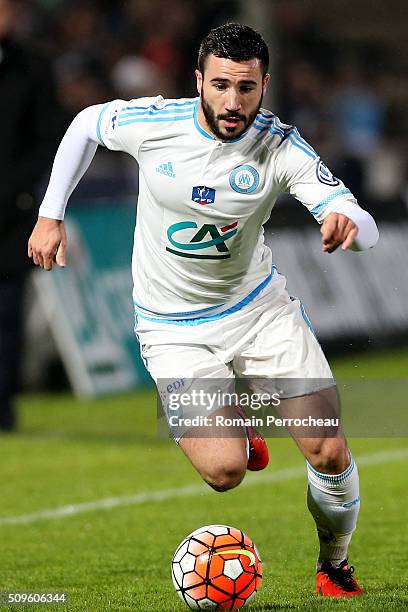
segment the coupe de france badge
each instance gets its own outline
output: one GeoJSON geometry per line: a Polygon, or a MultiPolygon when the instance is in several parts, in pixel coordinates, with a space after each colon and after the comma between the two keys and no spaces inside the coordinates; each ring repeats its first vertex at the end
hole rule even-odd
{"type": "Polygon", "coordinates": [[[192,192],[192,199],[193,201],[202,205],[215,203],[215,196],[216,192],[215,189],[204,186],[194,186],[192,192]]]}
{"type": "Polygon", "coordinates": [[[255,191],[259,184],[259,174],[257,170],[253,167],[249,165],[240,165],[233,170],[230,175],[229,181],[232,188],[235,191],[242,194],[249,194],[255,191]]]}

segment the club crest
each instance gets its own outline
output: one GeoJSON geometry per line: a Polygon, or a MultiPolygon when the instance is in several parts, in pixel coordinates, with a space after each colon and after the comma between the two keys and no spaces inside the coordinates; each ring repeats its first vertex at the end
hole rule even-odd
{"type": "Polygon", "coordinates": [[[253,167],[249,165],[242,165],[237,167],[231,172],[229,180],[231,188],[235,191],[239,193],[245,194],[249,194],[255,191],[259,184],[259,174],[257,170],[253,167]]]}

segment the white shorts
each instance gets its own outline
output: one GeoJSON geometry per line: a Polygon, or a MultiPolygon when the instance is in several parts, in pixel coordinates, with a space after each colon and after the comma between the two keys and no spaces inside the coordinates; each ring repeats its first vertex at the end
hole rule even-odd
{"type": "Polygon", "coordinates": [[[227,392],[233,389],[235,378],[244,379],[253,393],[264,393],[268,388],[268,381],[279,379],[295,379],[284,397],[294,397],[308,394],[334,385],[333,375],[301,302],[296,298],[291,298],[285,289],[286,281],[284,276],[280,275],[251,302],[238,311],[225,317],[196,325],[188,324],[170,324],[138,318],[135,330],[139,339],[142,357],[147,368],[157,385],[163,404],[167,401],[168,392],[180,386],[180,381],[192,381],[205,379],[207,387],[221,379],[227,392]]]}

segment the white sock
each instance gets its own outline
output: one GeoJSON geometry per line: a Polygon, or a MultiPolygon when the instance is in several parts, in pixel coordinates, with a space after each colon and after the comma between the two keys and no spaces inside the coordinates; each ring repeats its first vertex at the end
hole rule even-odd
{"type": "Polygon", "coordinates": [[[325,474],[318,472],[307,462],[308,480],[307,505],[315,521],[320,543],[320,551],[317,566],[318,570],[324,561],[329,561],[335,565],[339,565],[347,556],[348,547],[354,530],[355,530],[360,507],[359,480],[357,467],[350,453],[351,463],[345,471],[337,475],[325,474]]]}

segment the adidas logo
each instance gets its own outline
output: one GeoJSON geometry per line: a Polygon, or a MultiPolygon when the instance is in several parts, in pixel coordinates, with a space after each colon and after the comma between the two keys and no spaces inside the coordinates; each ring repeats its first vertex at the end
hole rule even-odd
{"type": "Polygon", "coordinates": [[[175,178],[176,176],[173,170],[172,162],[170,162],[163,164],[159,165],[156,169],[156,172],[163,174],[172,178],[175,178]]]}

